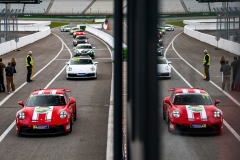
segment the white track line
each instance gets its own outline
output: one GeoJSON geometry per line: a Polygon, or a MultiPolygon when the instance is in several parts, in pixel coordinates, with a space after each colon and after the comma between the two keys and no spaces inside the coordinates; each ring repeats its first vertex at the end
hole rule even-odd
{"type": "MultiPolygon", "coordinates": [[[[67,46],[62,40],[60,37],[53,33],[56,36],[62,41],[62,48],[58,54],[44,67],[36,73],[33,77],[34,77],[38,74],[49,65],[53,62],[62,51],[63,49],[63,45],[65,45],[68,50],[70,54],[70,58],[71,56],[70,60],[72,58],[72,54],[70,50],[67,46]]],[[[10,126],[6,129],[0,137],[0,142],[2,142],[2,141],[15,125],[15,121],[16,123],[15,119],[10,126]]],[[[0,106],[4,103],[15,93],[24,86],[27,82],[24,83],[19,87],[15,90],[16,91],[12,93],[8,96],[2,101],[1,100],[0,106]]],[[[66,67],[66,64],[61,71],[50,81],[44,89],[48,88],[57,77],[63,72],[66,67]]]]}
{"type": "MultiPolygon", "coordinates": [[[[240,140],[240,136],[228,123],[224,120],[223,119],[223,123],[237,139],[239,142],[240,140]]],[[[183,60],[191,67],[191,65],[178,54],[173,45],[173,43],[176,37],[178,37],[182,32],[180,33],[174,37],[170,44],[168,46],[164,53],[165,57],[166,55],[166,53],[171,44],[172,44],[173,49],[179,57],[183,60]]],[[[173,70],[179,75],[190,88],[194,88],[193,87],[180,73],[172,66],[173,70]]],[[[200,72],[193,67],[192,68],[199,73],[200,72]]],[[[211,81],[209,81],[213,83],[212,84],[218,87],[216,84],[211,81]]]]}

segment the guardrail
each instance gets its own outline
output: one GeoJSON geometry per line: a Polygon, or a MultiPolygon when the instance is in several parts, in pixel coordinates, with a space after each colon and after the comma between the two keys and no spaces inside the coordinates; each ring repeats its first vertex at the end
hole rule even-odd
{"type": "MultiPolygon", "coordinates": [[[[18,48],[20,48],[27,45],[32,43],[45,37],[51,34],[51,32],[50,27],[46,26],[45,27],[41,26],[40,28],[41,28],[40,32],[39,32],[29,35],[19,38],[19,42],[16,44],[15,40],[13,40],[0,44],[0,55],[2,55],[12,51],[18,48]]],[[[39,25],[38,27],[37,25],[36,30],[39,29],[39,25]]]]}
{"type": "MultiPolygon", "coordinates": [[[[240,44],[235,42],[220,38],[221,39],[217,42],[215,36],[210,35],[196,31],[197,30],[216,30],[216,24],[209,24],[211,25],[205,24],[201,24],[197,23],[196,22],[194,26],[193,24],[195,23],[188,22],[190,21],[188,20],[187,24],[191,24],[192,25],[185,25],[184,29],[184,33],[191,37],[192,37],[206,43],[211,45],[222,49],[235,54],[238,55],[240,55],[240,51],[239,53],[240,48],[240,44]]],[[[185,21],[182,22],[185,23],[185,21]]]]}

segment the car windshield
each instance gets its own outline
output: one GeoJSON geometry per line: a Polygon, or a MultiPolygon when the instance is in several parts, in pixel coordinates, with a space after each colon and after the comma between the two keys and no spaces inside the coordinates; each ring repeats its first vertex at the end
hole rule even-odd
{"type": "Polygon", "coordinates": [[[92,49],[92,47],[88,45],[81,45],[77,46],[77,49],[92,49]]]}
{"type": "Polygon", "coordinates": [[[64,26],[64,28],[69,28],[69,26],[64,26]]]}
{"type": "Polygon", "coordinates": [[[162,58],[158,58],[158,64],[167,64],[166,59],[162,58]]]}
{"type": "Polygon", "coordinates": [[[66,105],[65,100],[63,95],[31,95],[27,102],[26,106],[35,106],[33,107],[38,106],[62,106],[66,105]]]}
{"type": "Polygon", "coordinates": [[[212,105],[212,101],[210,99],[209,95],[205,94],[178,94],[180,95],[175,95],[174,104],[177,105],[212,105]]]}
{"type": "Polygon", "coordinates": [[[93,64],[92,60],[90,59],[73,59],[70,64],[73,65],[86,65],[93,64]]]}
{"type": "Polygon", "coordinates": [[[83,32],[83,30],[78,30],[75,32],[83,32]]]}
{"type": "Polygon", "coordinates": [[[172,27],[168,25],[167,25],[164,27],[172,27]]]}
{"type": "Polygon", "coordinates": [[[76,39],[86,39],[86,36],[77,36],[76,39]]]}

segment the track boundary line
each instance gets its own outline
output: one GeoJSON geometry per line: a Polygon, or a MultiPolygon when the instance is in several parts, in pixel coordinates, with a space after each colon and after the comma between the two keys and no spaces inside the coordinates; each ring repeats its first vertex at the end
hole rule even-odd
{"type": "MultiPolygon", "coordinates": [[[[53,33],[51,34],[53,34],[59,38],[62,42],[62,47],[59,53],[44,67],[36,73],[33,77],[34,77],[38,74],[49,65],[57,58],[62,51],[63,49],[64,44],[65,46],[68,50],[70,54],[70,58],[71,56],[70,60],[72,57],[72,53],[65,43],[64,43],[60,37],[53,33]]],[[[0,137],[0,144],[2,141],[15,125],[16,124],[16,120],[14,120],[10,126],[6,129],[0,137]]],[[[48,88],[52,83],[63,71],[66,67],[68,65],[65,65],[61,70],[47,85],[44,89],[48,88]]],[[[19,86],[13,94],[12,92],[10,97],[10,94],[8,98],[8,95],[4,100],[6,101],[2,102],[1,100],[0,106],[4,103],[15,93],[25,85],[28,83],[27,82],[23,83],[20,87],[19,86]]]]}
{"type": "MultiPolygon", "coordinates": [[[[180,34],[184,33],[182,32],[176,35],[168,46],[164,53],[164,54],[166,58],[166,53],[168,49],[170,46],[171,44],[173,48],[173,49],[178,56],[183,60],[192,68],[199,73],[200,72],[193,67],[191,67],[189,63],[180,56],[175,49],[173,43],[176,37],[177,38],[180,34]]],[[[240,137],[238,133],[223,119],[223,123],[230,131],[237,139],[239,141],[240,141],[240,137]]],[[[184,81],[190,88],[194,88],[193,87],[180,73],[171,65],[173,69],[184,81]]],[[[212,82],[212,84],[213,84],[217,85],[216,84],[212,82]]]]}

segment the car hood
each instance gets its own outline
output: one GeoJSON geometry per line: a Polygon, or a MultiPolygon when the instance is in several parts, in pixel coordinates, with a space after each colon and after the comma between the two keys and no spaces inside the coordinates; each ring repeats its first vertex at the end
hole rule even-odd
{"type": "Polygon", "coordinates": [[[182,115],[187,119],[190,121],[195,121],[197,120],[206,121],[212,118],[213,118],[213,114],[214,112],[217,108],[213,105],[175,105],[175,106],[178,110],[180,113],[180,115],[182,115]]]}
{"type": "Polygon", "coordinates": [[[76,50],[80,53],[84,53],[88,52],[92,50],[93,52],[93,49],[76,49],[75,52],[76,50]]]}
{"type": "Polygon", "coordinates": [[[90,72],[91,71],[90,68],[92,68],[94,66],[96,69],[96,66],[92,64],[93,65],[70,65],[71,68],[72,66],[72,71],[70,72],[79,73],[90,72]]]}
{"type": "Polygon", "coordinates": [[[74,39],[78,42],[81,42],[86,40],[88,39],[74,39]]]}
{"type": "Polygon", "coordinates": [[[158,72],[162,73],[166,72],[170,72],[171,71],[171,67],[167,64],[158,64],[157,66],[158,72]],[[169,70],[166,69],[167,65],[169,68],[169,70]]]}
{"type": "Polygon", "coordinates": [[[55,120],[53,119],[57,116],[59,116],[60,112],[65,108],[65,104],[64,106],[44,106],[28,107],[24,107],[23,111],[25,112],[25,115],[27,119],[33,122],[38,122],[40,120],[50,121],[55,120]]]}

